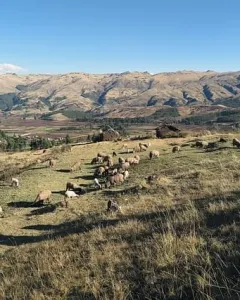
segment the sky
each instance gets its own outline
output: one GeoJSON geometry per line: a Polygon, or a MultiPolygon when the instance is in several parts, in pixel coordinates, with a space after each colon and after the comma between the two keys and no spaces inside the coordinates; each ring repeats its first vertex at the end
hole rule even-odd
{"type": "Polygon", "coordinates": [[[151,73],[170,72],[181,70],[196,70],[235,71],[240,70],[240,19],[239,15],[240,7],[240,0],[114,0],[1,0],[0,13],[0,73],[11,72],[56,74],[71,72],[104,73],[116,73],[128,71],[147,71],[151,73]]]}

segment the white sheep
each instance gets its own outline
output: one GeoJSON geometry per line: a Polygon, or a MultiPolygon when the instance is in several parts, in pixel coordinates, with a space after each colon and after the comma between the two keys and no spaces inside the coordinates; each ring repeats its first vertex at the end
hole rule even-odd
{"type": "Polygon", "coordinates": [[[101,190],[102,187],[97,178],[94,178],[94,182],[96,186],[97,185],[101,190]]]}
{"type": "Polygon", "coordinates": [[[12,178],[11,180],[11,184],[12,186],[19,187],[19,179],[15,178],[12,178]]]}
{"type": "Polygon", "coordinates": [[[124,178],[125,181],[129,176],[129,171],[127,170],[123,172],[124,178]]]}
{"type": "Polygon", "coordinates": [[[73,191],[67,190],[65,193],[65,197],[67,198],[71,198],[78,197],[80,196],[73,191]]]}

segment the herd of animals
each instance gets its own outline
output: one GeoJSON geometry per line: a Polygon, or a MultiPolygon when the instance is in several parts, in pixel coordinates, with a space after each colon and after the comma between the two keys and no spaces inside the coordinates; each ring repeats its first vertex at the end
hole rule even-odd
{"type": "MultiPolygon", "coordinates": [[[[136,155],[126,158],[118,157],[118,163],[114,165],[113,157],[119,156],[114,150],[111,155],[106,153],[100,152],[91,160],[91,164],[96,166],[93,183],[97,189],[109,188],[117,184],[121,184],[129,178],[131,167],[140,163],[140,157],[137,153],[147,151],[151,145],[150,143],[139,143],[139,145],[133,148],[129,149],[126,143],[122,146],[121,150],[125,150],[125,153],[132,153],[136,155]]],[[[67,182],[63,201],[61,202],[61,206],[68,207],[69,199],[79,197],[84,191],[77,183],[67,182]]],[[[210,142],[198,140],[193,144],[190,146],[205,149],[211,149],[216,148],[219,143],[226,143],[227,139],[221,138],[215,142],[210,142]]],[[[45,202],[50,203],[52,194],[51,190],[43,190],[38,193],[33,205],[37,203],[43,205],[45,202]]],[[[107,204],[107,211],[111,211],[115,212],[117,211],[121,212],[121,207],[116,202],[109,200],[107,204]]],[[[149,159],[158,158],[160,154],[158,150],[151,150],[149,153],[149,159]]],[[[77,162],[68,170],[71,172],[81,170],[81,162],[77,162]]],[[[18,188],[21,186],[18,178],[11,178],[11,186],[18,188]]],[[[48,162],[50,168],[56,167],[57,159],[49,159],[48,162]]],[[[240,140],[234,138],[232,141],[232,145],[240,149],[240,140]]],[[[173,146],[172,151],[174,153],[179,152],[184,145],[180,146],[173,146]]],[[[149,182],[152,180],[154,175],[151,175],[145,178],[149,182]]],[[[4,212],[0,205],[0,214],[4,212]]]]}

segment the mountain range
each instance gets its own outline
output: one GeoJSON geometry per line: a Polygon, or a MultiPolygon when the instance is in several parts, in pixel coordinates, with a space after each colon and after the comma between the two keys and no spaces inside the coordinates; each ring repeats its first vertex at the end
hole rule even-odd
{"type": "Polygon", "coordinates": [[[216,105],[220,108],[224,108],[224,106],[240,106],[240,72],[228,72],[220,73],[209,70],[205,72],[185,71],[151,74],[147,72],[130,72],[107,74],[99,74],[71,73],[59,75],[30,75],[6,74],[0,75],[0,110],[10,112],[17,115],[27,114],[35,114],[42,115],[47,113],[58,114],[64,110],[69,110],[92,111],[105,113],[108,116],[134,116],[151,114],[155,111],[165,107],[175,107],[187,114],[204,107],[210,109],[216,105]]]}

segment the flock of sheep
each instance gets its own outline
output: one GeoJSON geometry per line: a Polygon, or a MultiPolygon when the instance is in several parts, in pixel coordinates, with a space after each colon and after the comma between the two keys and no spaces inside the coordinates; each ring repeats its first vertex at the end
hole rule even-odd
{"type": "MultiPolygon", "coordinates": [[[[121,150],[125,150],[125,153],[132,153],[136,155],[130,157],[124,158],[120,156],[117,164],[114,164],[113,157],[117,156],[117,152],[113,151],[112,155],[100,152],[91,160],[91,164],[96,166],[93,183],[98,189],[109,188],[114,185],[118,184],[122,184],[125,180],[129,178],[131,167],[140,164],[140,156],[136,153],[146,151],[151,145],[149,142],[148,144],[140,143],[136,147],[129,149],[125,143],[121,149],[121,150]]],[[[62,206],[68,207],[69,199],[79,197],[83,190],[77,183],[67,182],[63,201],[61,203],[62,206]]],[[[52,194],[51,190],[44,190],[39,192],[34,202],[44,204],[45,201],[50,202],[52,194]]],[[[193,147],[210,148],[214,147],[216,143],[220,142],[223,143],[228,141],[220,137],[219,142],[214,142],[198,141],[194,144],[192,144],[193,147]]],[[[121,211],[121,208],[113,201],[109,200],[107,207],[107,211],[121,211]]],[[[149,159],[158,158],[160,154],[158,150],[151,150],[149,153],[149,159]]],[[[69,171],[72,172],[81,170],[81,163],[77,162],[71,167],[69,171]]],[[[12,178],[11,185],[18,188],[19,186],[19,178],[12,178]]],[[[57,160],[55,159],[48,159],[49,167],[52,168],[56,166],[57,160]]],[[[240,148],[240,142],[238,139],[234,138],[232,142],[233,146],[240,148]]],[[[179,146],[175,146],[171,149],[173,153],[179,152],[182,148],[179,146]]],[[[0,213],[2,213],[2,209],[0,206],[0,213]]]]}

